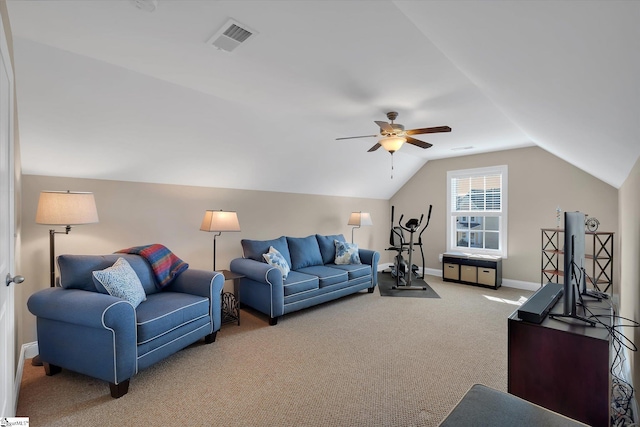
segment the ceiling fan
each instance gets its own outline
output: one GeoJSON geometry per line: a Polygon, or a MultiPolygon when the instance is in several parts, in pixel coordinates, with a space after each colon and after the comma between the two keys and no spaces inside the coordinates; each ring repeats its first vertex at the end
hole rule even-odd
{"type": "Polygon", "coordinates": [[[405,142],[424,149],[430,148],[433,144],[413,138],[412,135],[447,132],[451,132],[450,126],[443,126],[405,130],[404,125],[393,122],[398,117],[398,112],[388,112],[387,117],[390,121],[390,123],[382,121],[374,121],[380,128],[380,134],[350,137],[335,138],[339,140],[373,137],[380,137],[380,141],[367,151],[372,152],[382,147],[391,154],[398,150],[405,142]]]}

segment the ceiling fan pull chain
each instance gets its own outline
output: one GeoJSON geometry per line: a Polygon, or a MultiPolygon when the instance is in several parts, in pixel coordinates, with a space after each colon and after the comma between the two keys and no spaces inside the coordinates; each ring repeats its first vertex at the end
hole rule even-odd
{"type": "Polygon", "coordinates": [[[391,153],[391,179],[393,179],[393,172],[394,168],[393,161],[393,153],[391,153]]]}

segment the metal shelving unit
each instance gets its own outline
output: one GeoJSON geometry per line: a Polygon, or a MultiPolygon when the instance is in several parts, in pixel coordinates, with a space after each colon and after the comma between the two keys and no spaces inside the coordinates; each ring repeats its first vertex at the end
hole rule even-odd
{"type": "MultiPolygon", "coordinates": [[[[585,268],[588,282],[595,290],[613,294],[614,232],[585,232],[585,268]]],[[[541,235],[542,259],[541,266],[541,286],[549,282],[562,283],[561,279],[564,275],[561,266],[562,246],[564,242],[564,230],[557,228],[541,228],[541,235]]]]}

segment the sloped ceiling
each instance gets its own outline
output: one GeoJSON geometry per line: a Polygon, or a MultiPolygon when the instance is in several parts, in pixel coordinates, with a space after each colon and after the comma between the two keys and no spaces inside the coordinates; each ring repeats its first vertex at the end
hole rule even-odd
{"type": "Polygon", "coordinates": [[[640,154],[640,2],[630,1],[495,1],[182,1],[158,0],[156,10],[150,13],[136,8],[130,1],[7,1],[14,41],[23,173],[34,174],[388,199],[428,160],[526,146],[537,145],[614,186],[621,186],[640,154]],[[392,156],[382,149],[368,153],[376,138],[335,141],[337,137],[376,134],[378,129],[373,120],[385,120],[387,111],[398,111],[398,122],[409,128],[449,125],[453,132],[418,136],[434,145],[426,150],[407,145],[392,156]],[[258,32],[248,42],[229,54],[205,43],[230,17],[258,32]]]}

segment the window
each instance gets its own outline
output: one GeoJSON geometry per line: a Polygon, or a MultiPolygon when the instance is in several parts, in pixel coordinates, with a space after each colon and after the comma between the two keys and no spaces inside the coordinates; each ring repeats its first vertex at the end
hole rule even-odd
{"type": "Polygon", "coordinates": [[[493,167],[453,171],[447,172],[447,250],[460,251],[470,253],[480,253],[507,257],[507,182],[508,170],[507,165],[493,167]]]}

